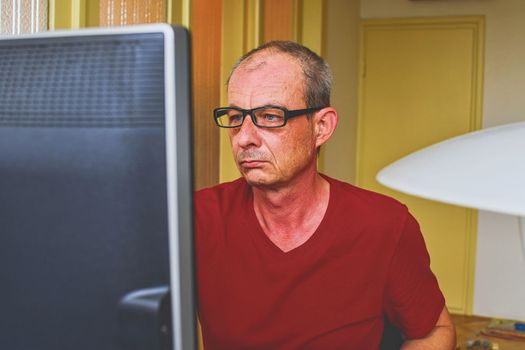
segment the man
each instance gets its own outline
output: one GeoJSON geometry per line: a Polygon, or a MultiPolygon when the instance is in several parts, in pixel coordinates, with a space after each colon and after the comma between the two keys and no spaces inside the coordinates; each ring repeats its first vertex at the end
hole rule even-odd
{"type": "Polygon", "coordinates": [[[455,349],[455,331],[436,280],[429,267],[429,258],[418,225],[403,205],[390,198],[343,183],[318,173],[316,167],[318,150],[334,133],[338,118],[336,110],[330,106],[331,74],[325,62],[307,48],[292,42],[273,42],[247,53],[233,68],[228,84],[228,106],[214,110],[215,121],[220,127],[227,128],[235,160],[242,177],[236,181],[200,191],[196,195],[196,230],[199,313],[206,350],[221,349],[321,349],[378,349],[385,316],[403,332],[405,339],[403,349],[455,349]]]}

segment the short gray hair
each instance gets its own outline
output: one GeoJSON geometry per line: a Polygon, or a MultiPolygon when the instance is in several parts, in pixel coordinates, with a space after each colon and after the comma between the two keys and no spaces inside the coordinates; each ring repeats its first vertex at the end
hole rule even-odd
{"type": "Polygon", "coordinates": [[[242,56],[233,66],[227,81],[228,85],[232,75],[241,64],[248,61],[259,53],[266,51],[282,53],[288,55],[297,61],[302,70],[304,79],[304,97],[307,108],[322,107],[330,106],[330,99],[332,80],[332,74],[326,61],[317,54],[308,48],[298,43],[291,41],[270,41],[250,51],[242,56]]]}

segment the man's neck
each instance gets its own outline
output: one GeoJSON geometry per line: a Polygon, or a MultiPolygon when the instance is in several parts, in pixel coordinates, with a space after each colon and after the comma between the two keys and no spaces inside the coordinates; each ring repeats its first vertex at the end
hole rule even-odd
{"type": "Polygon", "coordinates": [[[315,232],[323,218],[328,205],[330,189],[329,183],[316,172],[312,176],[301,179],[286,187],[272,190],[254,188],[254,209],[261,227],[270,240],[283,251],[289,251],[305,243],[315,232]]]}

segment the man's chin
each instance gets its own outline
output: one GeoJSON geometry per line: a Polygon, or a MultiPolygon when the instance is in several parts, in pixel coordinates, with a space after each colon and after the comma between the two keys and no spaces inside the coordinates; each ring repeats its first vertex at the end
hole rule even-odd
{"type": "Polygon", "coordinates": [[[279,179],[274,178],[269,176],[262,176],[262,174],[255,174],[251,172],[247,172],[242,174],[242,175],[248,184],[253,187],[261,189],[275,189],[279,187],[280,183],[279,179]]]}
{"type": "Polygon", "coordinates": [[[272,182],[267,179],[263,177],[250,176],[245,174],[243,174],[243,176],[246,181],[249,185],[257,187],[258,186],[264,186],[269,184],[272,182]]]}
{"type": "Polygon", "coordinates": [[[263,186],[268,184],[272,182],[268,175],[264,174],[260,169],[249,169],[251,170],[246,170],[242,171],[242,175],[248,184],[252,186],[263,186]]]}

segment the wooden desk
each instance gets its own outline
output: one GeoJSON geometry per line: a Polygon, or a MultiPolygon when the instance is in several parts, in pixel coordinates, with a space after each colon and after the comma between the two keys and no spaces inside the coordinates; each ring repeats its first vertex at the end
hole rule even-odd
{"type": "MultiPolygon", "coordinates": [[[[487,326],[490,322],[490,318],[475,316],[452,315],[452,317],[456,326],[458,349],[467,349],[466,344],[467,340],[480,339],[485,339],[499,344],[499,350],[525,350],[525,341],[517,340],[510,340],[480,335],[480,330],[487,326]]],[[[482,348],[474,348],[478,350],[482,348]]]]}

